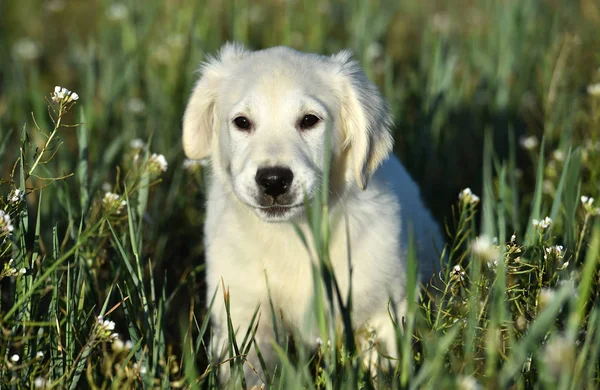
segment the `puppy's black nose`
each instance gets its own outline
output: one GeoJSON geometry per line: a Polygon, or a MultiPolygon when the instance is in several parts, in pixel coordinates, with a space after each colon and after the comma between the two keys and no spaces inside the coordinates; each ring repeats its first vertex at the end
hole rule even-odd
{"type": "Polygon", "coordinates": [[[257,183],[263,190],[265,194],[270,196],[274,199],[283,194],[286,193],[293,180],[293,173],[289,168],[281,167],[270,167],[268,168],[261,168],[257,170],[255,179],[257,183]]]}

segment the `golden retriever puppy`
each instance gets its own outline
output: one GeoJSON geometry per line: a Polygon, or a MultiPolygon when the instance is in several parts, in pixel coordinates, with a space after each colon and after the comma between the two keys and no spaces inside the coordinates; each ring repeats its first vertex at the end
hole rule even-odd
{"type": "MultiPolygon", "coordinates": [[[[352,282],[353,326],[374,329],[381,352],[393,356],[396,352],[394,327],[387,310],[389,301],[399,320],[406,311],[407,257],[409,229],[415,234],[420,274],[429,277],[443,244],[439,228],[421,201],[418,188],[398,159],[391,154],[393,140],[390,131],[392,121],[385,101],[348,51],[329,56],[302,53],[286,47],[276,47],[259,51],[249,51],[237,44],[226,44],[217,55],[202,65],[201,74],[188,102],[183,121],[183,145],[186,155],[192,159],[211,158],[205,233],[208,298],[223,284],[230,294],[231,318],[240,343],[259,303],[261,315],[255,341],[268,368],[272,369],[278,359],[272,347],[274,321],[294,331],[306,343],[315,345],[319,335],[314,314],[313,263],[317,257],[306,248],[295,229],[299,227],[306,237],[311,237],[305,213],[305,200],[319,195],[323,175],[329,175],[330,260],[342,295],[347,293],[352,282]],[[324,172],[325,157],[332,159],[329,172],[324,172]],[[278,316],[271,319],[271,301],[278,316]]],[[[214,335],[211,344],[216,358],[226,358],[228,335],[222,292],[218,295],[211,312],[214,335]]],[[[246,379],[251,383],[260,383],[262,374],[256,352],[252,347],[248,356],[246,379]]]]}

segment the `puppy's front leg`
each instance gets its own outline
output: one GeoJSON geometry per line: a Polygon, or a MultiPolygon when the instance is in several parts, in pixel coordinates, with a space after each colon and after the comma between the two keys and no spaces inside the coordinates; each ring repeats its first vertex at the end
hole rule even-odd
{"type": "MultiPolygon", "coordinates": [[[[236,341],[240,355],[247,352],[247,356],[239,356],[233,351],[234,359],[244,359],[243,367],[246,384],[250,387],[259,386],[266,382],[267,378],[257,353],[258,348],[269,375],[272,375],[277,361],[276,353],[272,347],[275,337],[270,316],[265,314],[264,310],[260,310],[252,322],[255,312],[247,309],[252,306],[237,305],[231,308],[231,319],[236,341]],[[255,331],[253,340],[251,339],[254,331],[255,331]]],[[[239,373],[232,375],[230,371],[230,363],[227,359],[231,356],[229,350],[231,342],[228,329],[228,321],[224,304],[220,307],[213,309],[212,319],[213,327],[213,337],[211,341],[211,349],[214,360],[213,364],[219,364],[219,383],[224,384],[231,380],[240,383],[239,373]]]]}

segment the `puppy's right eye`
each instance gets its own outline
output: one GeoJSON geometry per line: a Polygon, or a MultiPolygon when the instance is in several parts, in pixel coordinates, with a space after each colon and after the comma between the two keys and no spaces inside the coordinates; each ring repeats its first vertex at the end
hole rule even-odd
{"type": "Polygon", "coordinates": [[[251,125],[249,119],[243,116],[238,116],[240,117],[236,117],[233,121],[234,124],[238,129],[246,131],[250,129],[251,125]]]}

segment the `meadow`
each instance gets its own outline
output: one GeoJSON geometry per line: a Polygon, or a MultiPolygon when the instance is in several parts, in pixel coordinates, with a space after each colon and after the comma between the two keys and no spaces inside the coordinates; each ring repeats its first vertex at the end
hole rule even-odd
{"type": "MultiPolygon", "coordinates": [[[[229,388],[246,388],[241,375],[244,352],[252,347],[251,328],[243,345],[232,344],[229,360],[214,362],[206,353],[210,330],[206,307],[212,303],[203,281],[203,204],[207,172],[205,162],[186,161],[181,147],[181,118],[200,63],[227,41],[239,41],[254,49],[283,45],[326,55],[349,47],[389,101],[395,120],[395,151],[423,190],[424,199],[447,234],[446,266],[422,287],[419,300],[411,296],[407,317],[397,322],[397,361],[383,358],[393,369],[379,370],[375,379],[361,363],[363,352],[354,341],[369,330],[337,327],[323,304],[317,306],[323,343],[315,352],[293,342],[293,334],[283,334],[277,341],[281,363],[268,380],[273,389],[408,388],[489,389],[600,388],[600,4],[595,0],[456,0],[452,2],[376,0],[297,1],[217,0],[90,0],[0,1],[0,389],[38,388],[218,388],[217,371],[224,363],[235,373],[229,388]]],[[[327,254],[327,223],[314,223],[314,238],[324,262],[327,254]]],[[[310,208],[310,219],[326,222],[326,199],[318,199],[310,208]]],[[[409,286],[417,284],[412,265],[409,286]]]]}

